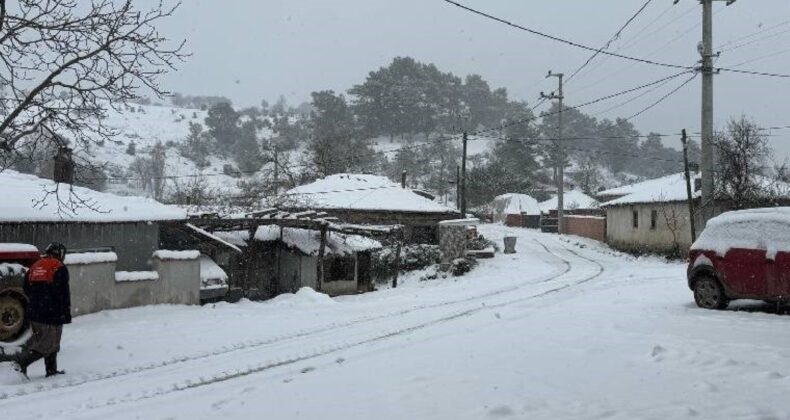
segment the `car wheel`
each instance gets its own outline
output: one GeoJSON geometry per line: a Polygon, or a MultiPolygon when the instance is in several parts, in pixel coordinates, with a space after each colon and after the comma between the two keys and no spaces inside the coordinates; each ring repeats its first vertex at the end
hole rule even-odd
{"type": "Polygon", "coordinates": [[[25,311],[23,303],[17,298],[12,296],[0,296],[0,341],[8,342],[17,338],[24,331],[25,317],[25,311]]]}
{"type": "Polygon", "coordinates": [[[696,304],[701,308],[710,309],[723,309],[727,306],[729,302],[725,294],[723,289],[718,281],[711,277],[704,276],[697,279],[694,284],[694,296],[696,304]]]}

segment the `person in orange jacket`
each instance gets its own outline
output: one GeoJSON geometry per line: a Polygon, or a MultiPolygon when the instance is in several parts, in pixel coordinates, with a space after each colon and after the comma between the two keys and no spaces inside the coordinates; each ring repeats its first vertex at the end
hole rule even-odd
{"type": "Polygon", "coordinates": [[[51,243],[46,249],[42,258],[34,263],[27,271],[24,286],[24,291],[28,299],[26,314],[32,329],[32,336],[23,347],[21,352],[3,358],[17,362],[18,370],[27,376],[27,368],[33,363],[43,358],[47,377],[66,373],[57,369],[57,357],[60,347],[63,325],[71,323],[71,307],[68,269],[63,263],[66,252],[65,246],[59,243],[51,243]]]}

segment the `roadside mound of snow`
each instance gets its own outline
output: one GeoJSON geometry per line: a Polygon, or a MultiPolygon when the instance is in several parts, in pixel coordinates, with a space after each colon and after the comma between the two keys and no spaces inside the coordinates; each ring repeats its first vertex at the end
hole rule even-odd
{"type": "Polygon", "coordinates": [[[317,292],[313,289],[309,287],[302,287],[295,293],[285,293],[277,296],[268,302],[279,305],[293,306],[314,305],[333,305],[338,303],[325,294],[317,292]]]}

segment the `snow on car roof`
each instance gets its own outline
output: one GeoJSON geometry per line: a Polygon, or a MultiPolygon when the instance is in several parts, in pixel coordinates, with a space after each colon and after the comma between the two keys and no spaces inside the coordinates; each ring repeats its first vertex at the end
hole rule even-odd
{"type": "Polygon", "coordinates": [[[404,188],[383,176],[360,174],[335,174],[308,184],[291,189],[285,194],[294,206],[326,209],[382,210],[445,213],[456,212],[454,210],[415,193],[411,189],[404,188]]]}
{"type": "MultiPolygon", "coordinates": [[[[564,193],[563,195],[564,199],[563,206],[565,210],[582,209],[596,209],[599,207],[599,203],[593,198],[585,194],[580,190],[572,190],[564,193]]],[[[558,202],[557,195],[555,195],[550,199],[540,203],[540,209],[543,213],[547,213],[552,210],[556,210],[558,206],[558,202]]]]}
{"type": "Polygon", "coordinates": [[[186,212],[179,208],[162,204],[152,199],[140,197],[124,197],[66,184],[57,184],[53,181],[7,169],[0,173],[0,196],[5,197],[0,203],[0,222],[129,222],[177,220],[187,219],[186,212]],[[87,204],[73,206],[63,205],[71,198],[75,198],[87,204]],[[48,193],[57,189],[56,193],[48,193]]]}
{"type": "Polygon", "coordinates": [[[731,249],[735,248],[752,249],[763,249],[767,251],[769,259],[778,252],[790,252],[790,207],[776,207],[774,208],[758,208],[726,212],[709,220],[705,228],[695,243],[690,248],[694,250],[711,250],[723,256],[731,249]]]}

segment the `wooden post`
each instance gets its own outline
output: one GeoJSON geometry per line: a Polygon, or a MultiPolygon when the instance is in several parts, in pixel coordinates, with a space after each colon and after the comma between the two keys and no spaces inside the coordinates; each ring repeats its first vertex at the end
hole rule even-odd
{"type": "Polygon", "coordinates": [[[317,291],[322,291],[323,281],[324,283],[325,267],[325,249],[327,229],[326,226],[322,226],[320,230],[320,242],[318,254],[317,275],[317,291]]]}
{"type": "Polygon", "coordinates": [[[281,276],[281,259],[283,244],[283,230],[284,230],[283,226],[278,226],[280,227],[279,242],[277,245],[277,283],[278,281],[277,287],[278,293],[282,292],[281,287],[283,283],[281,276]]]}
{"type": "Polygon", "coordinates": [[[684,168],[686,184],[688,205],[689,209],[689,218],[691,234],[692,243],[696,241],[695,216],[695,212],[693,198],[693,190],[691,184],[688,157],[688,150],[686,130],[684,128],[682,131],[683,154],[684,162],[684,168]]]}
{"type": "Polygon", "coordinates": [[[399,239],[399,240],[396,247],[395,270],[392,287],[397,289],[398,283],[398,279],[400,268],[401,251],[402,245],[402,240],[399,239]]]}

